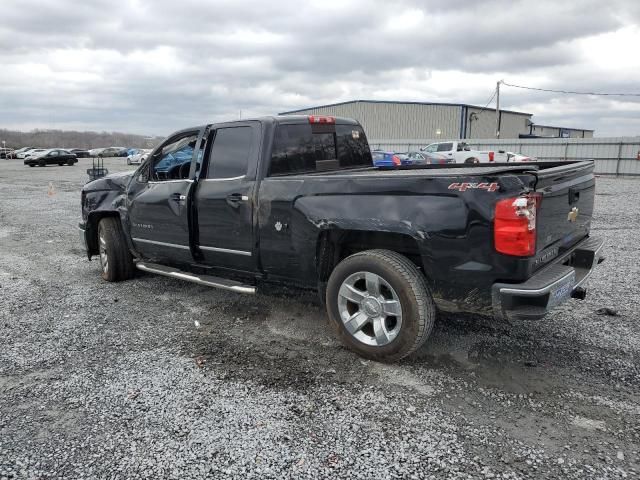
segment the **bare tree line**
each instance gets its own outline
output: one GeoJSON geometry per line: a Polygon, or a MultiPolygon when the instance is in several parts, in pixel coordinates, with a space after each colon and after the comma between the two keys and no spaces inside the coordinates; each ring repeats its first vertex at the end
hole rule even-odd
{"type": "Polygon", "coordinates": [[[77,148],[88,149],[114,146],[131,148],[151,148],[161,141],[163,137],[153,137],[115,132],[106,132],[47,130],[37,129],[27,132],[14,131],[0,128],[0,142],[5,141],[8,148],[36,147],[49,148],[55,147],[62,148],[77,148]]]}

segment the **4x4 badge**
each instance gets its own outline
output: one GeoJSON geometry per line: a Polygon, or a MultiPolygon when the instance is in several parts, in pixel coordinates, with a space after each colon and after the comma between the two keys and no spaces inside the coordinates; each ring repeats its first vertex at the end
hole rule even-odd
{"type": "Polygon", "coordinates": [[[569,213],[568,214],[567,220],[571,222],[575,222],[577,219],[579,213],[579,209],[577,207],[573,207],[569,213]]]}

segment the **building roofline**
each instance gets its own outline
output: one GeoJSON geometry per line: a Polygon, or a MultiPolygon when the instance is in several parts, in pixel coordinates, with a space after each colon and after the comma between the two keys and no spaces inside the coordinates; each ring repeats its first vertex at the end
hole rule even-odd
{"type": "MultiPolygon", "coordinates": [[[[324,108],[344,105],[358,103],[365,103],[398,104],[421,105],[453,106],[456,107],[465,107],[482,110],[495,110],[495,109],[464,103],[430,102],[402,101],[370,100],[352,100],[348,101],[322,105],[313,106],[279,113],[279,115],[286,115],[298,113],[317,108],[324,108]]],[[[500,110],[501,112],[510,113],[528,116],[534,116],[530,113],[501,109],[500,110]]]]}
{"type": "Polygon", "coordinates": [[[549,128],[556,129],[571,130],[589,132],[595,132],[595,130],[593,129],[588,129],[569,127],[564,127],[540,124],[533,122],[533,127],[549,128]]]}

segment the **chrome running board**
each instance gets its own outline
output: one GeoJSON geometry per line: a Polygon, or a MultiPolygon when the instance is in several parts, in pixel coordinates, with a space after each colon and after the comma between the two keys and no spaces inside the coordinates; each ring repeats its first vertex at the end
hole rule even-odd
{"type": "Polygon", "coordinates": [[[238,282],[217,277],[205,275],[197,275],[179,270],[179,269],[158,264],[148,263],[140,261],[136,263],[136,268],[142,271],[153,273],[169,277],[187,281],[210,287],[222,289],[239,293],[250,294],[255,294],[255,287],[238,282]]]}

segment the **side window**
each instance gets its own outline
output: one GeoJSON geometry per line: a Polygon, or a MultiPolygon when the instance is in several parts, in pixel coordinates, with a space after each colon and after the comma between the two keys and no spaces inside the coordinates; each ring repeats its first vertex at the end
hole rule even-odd
{"type": "Polygon", "coordinates": [[[428,146],[427,146],[425,150],[425,151],[429,153],[433,153],[437,151],[438,145],[439,144],[432,144],[428,146]]]}
{"type": "Polygon", "coordinates": [[[187,179],[198,134],[194,134],[189,136],[180,138],[164,146],[158,156],[154,159],[151,180],[156,181],[160,181],[176,179],[187,179]]]}
{"type": "Polygon", "coordinates": [[[208,161],[207,174],[207,178],[213,179],[230,178],[246,175],[252,146],[252,128],[247,126],[222,128],[216,130],[208,161]]]}
{"type": "Polygon", "coordinates": [[[450,143],[444,143],[438,144],[437,149],[438,152],[447,152],[452,150],[453,146],[453,144],[449,142],[450,143]]]}
{"type": "Polygon", "coordinates": [[[59,154],[60,153],[56,150],[54,150],[49,153],[49,156],[58,156],[59,154]]]}

